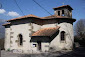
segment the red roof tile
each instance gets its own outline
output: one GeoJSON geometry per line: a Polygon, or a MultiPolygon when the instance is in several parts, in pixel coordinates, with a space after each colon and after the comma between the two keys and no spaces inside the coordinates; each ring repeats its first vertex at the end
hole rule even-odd
{"type": "Polygon", "coordinates": [[[50,15],[52,16],[41,17],[41,19],[47,19],[58,18],[70,18],[68,17],[62,16],[54,15],[50,15]]]}
{"type": "Polygon", "coordinates": [[[33,34],[32,36],[52,36],[60,27],[58,25],[57,27],[53,27],[45,28],[41,29],[34,33],[33,34]]]}
{"type": "Polygon", "coordinates": [[[10,23],[5,23],[7,24],[3,24],[2,26],[10,25],[10,23]]]}
{"type": "Polygon", "coordinates": [[[8,22],[14,20],[26,18],[31,17],[39,18],[39,17],[31,14],[29,15],[27,15],[16,18],[8,20],[7,19],[8,22]]]}
{"type": "Polygon", "coordinates": [[[72,11],[73,9],[71,6],[67,5],[62,5],[64,6],[60,6],[52,9],[55,9],[53,10],[60,8],[67,7],[71,9],[72,11]]]}
{"type": "Polygon", "coordinates": [[[50,19],[57,18],[55,19],[60,18],[62,19],[63,18],[73,19],[68,17],[62,16],[54,15],[43,17],[39,17],[31,14],[29,15],[28,15],[16,18],[8,20],[6,21],[9,22],[13,20],[15,20],[27,18],[34,17],[35,18],[42,19],[46,20],[44,19],[50,19]]]}

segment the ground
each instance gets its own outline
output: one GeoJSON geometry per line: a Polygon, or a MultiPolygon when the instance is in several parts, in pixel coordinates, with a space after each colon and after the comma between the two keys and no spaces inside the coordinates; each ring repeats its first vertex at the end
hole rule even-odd
{"type": "Polygon", "coordinates": [[[1,57],[85,57],[85,48],[83,47],[78,47],[80,48],[76,48],[74,51],[66,52],[67,51],[55,52],[46,53],[36,54],[17,54],[10,52],[9,52],[2,50],[1,53],[1,57]]]}

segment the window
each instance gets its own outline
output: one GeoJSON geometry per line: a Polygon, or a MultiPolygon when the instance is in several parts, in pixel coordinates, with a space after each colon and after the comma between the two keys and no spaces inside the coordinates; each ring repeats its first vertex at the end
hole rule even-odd
{"type": "Polygon", "coordinates": [[[62,10],[62,14],[64,14],[64,10],[62,10]]]}
{"type": "Polygon", "coordinates": [[[33,44],[34,47],[36,47],[36,44],[33,44]]]}
{"type": "Polygon", "coordinates": [[[18,37],[19,43],[20,46],[23,45],[23,37],[20,33],[19,35],[19,39],[18,37]]]}
{"type": "Polygon", "coordinates": [[[64,14],[64,10],[62,10],[62,16],[66,16],[64,14]]]}
{"type": "Polygon", "coordinates": [[[58,15],[60,16],[60,11],[58,11],[58,15]]]}
{"type": "Polygon", "coordinates": [[[61,33],[61,41],[64,41],[65,39],[65,32],[63,30],[61,33]]]}

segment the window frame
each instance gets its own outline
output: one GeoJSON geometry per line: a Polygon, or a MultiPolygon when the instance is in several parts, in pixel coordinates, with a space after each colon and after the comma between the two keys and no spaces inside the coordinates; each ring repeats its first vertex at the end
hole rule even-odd
{"type": "Polygon", "coordinates": [[[65,31],[61,31],[60,34],[60,42],[66,42],[66,38],[65,31]]]}
{"type": "Polygon", "coordinates": [[[22,34],[19,34],[18,37],[18,46],[23,46],[23,38],[22,34]],[[20,39],[20,37],[21,37],[21,38],[20,39]]]}

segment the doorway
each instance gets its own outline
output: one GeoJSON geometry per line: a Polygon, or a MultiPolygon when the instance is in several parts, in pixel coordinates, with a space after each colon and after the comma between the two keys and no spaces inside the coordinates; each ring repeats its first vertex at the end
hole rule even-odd
{"type": "Polygon", "coordinates": [[[40,52],[41,50],[41,41],[37,41],[38,47],[37,47],[40,52]]]}

